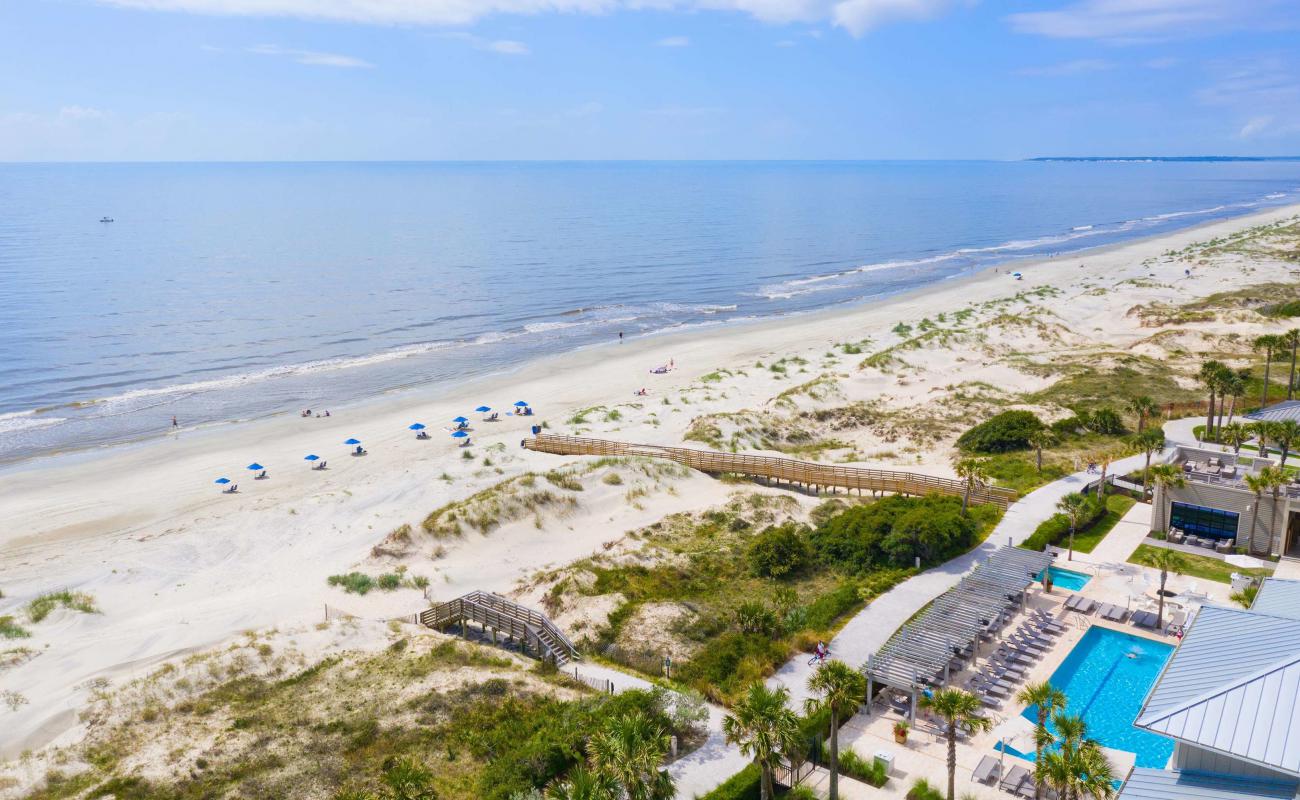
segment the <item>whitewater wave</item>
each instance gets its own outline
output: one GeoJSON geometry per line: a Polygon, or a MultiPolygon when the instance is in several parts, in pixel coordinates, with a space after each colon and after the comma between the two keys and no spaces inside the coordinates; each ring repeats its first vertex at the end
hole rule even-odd
{"type": "Polygon", "coordinates": [[[0,414],[0,434],[8,434],[23,431],[49,427],[66,421],[66,418],[58,417],[50,417],[41,415],[35,410],[13,412],[0,414]]]}

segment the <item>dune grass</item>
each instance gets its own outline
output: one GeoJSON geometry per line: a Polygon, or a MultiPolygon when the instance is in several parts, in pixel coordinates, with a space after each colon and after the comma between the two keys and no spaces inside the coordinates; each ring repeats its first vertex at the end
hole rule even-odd
{"type": "Polygon", "coordinates": [[[8,639],[23,638],[30,637],[31,633],[17,623],[14,616],[10,615],[0,616],[0,637],[8,639]]]}
{"type": "Polygon", "coordinates": [[[38,623],[42,621],[58,607],[62,607],[88,614],[100,613],[95,604],[93,596],[87,593],[62,590],[41,595],[30,602],[26,608],[27,614],[31,622],[38,623]]]}

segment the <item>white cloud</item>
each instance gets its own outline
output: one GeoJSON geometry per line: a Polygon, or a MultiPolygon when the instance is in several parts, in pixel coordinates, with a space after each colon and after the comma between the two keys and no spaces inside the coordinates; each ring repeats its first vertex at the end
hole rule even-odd
{"type": "Polygon", "coordinates": [[[1236,134],[1242,140],[1284,136],[1300,132],[1300,67],[1291,59],[1273,56],[1265,56],[1251,59],[1214,62],[1208,65],[1214,81],[1195,94],[1201,104],[1223,109],[1229,124],[1237,125],[1236,134]]]}
{"type": "Polygon", "coordinates": [[[300,64],[314,66],[326,66],[340,68],[373,68],[374,65],[362,59],[344,55],[313,51],[285,48],[275,45],[258,45],[247,49],[251,53],[262,55],[288,58],[300,64]]]}
{"type": "Polygon", "coordinates": [[[1017,75],[1030,76],[1049,77],[1072,76],[1110,70],[1114,68],[1114,64],[1108,61],[1097,59],[1080,59],[1048,65],[1022,68],[1016,71],[1017,75]]]}
{"type": "Polygon", "coordinates": [[[656,46],[674,48],[686,47],[690,45],[690,39],[686,36],[671,36],[660,39],[655,42],[656,46]]]}
{"type": "Polygon", "coordinates": [[[1247,139],[1255,136],[1267,130],[1273,122],[1274,118],[1270,115],[1265,115],[1250,119],[1241,129],[1238,134],[1239,138],[1247,139]]]}
{"type": "Polygon", "coordinates": [[[281,17],[393,25],[468,25],[494,15],[534,15],[546,13],[607,14],[623,10],[694,11],[740,12],[772,24],[833,22],[857,37],[888,22],[932,19],[957,4],[969,4],[976,0],[96,0],[103,4],[136,9],[227,16],[281,17]]]}
{"type": "Polygon", "coordinates": [[[69,105],[61,108],[58,115],[60,119],[75,122],[104,119],[105,113],[99,109],[77,105],[69,105]]]}
{"type": "Polygon", "coordinates": [[[513,40],[495,40],[482,37],[466,32],[450,32],[441,34],[442,37],[464,42],[477,49],[500,54],[517,56],[530,54],[530,49],[525,43],[513,40]]]}
{"type": "Polygon", "coordinates": [[[1116,43],[1139,43],[1267,25],[1277,27],[1295,23],[1294,14],[1287,23],[1287,0],[1078,0],[1057,10],[1010,14],[1007,18],[1015,31],[1057,38],[1079,38],[1107,40],[1116,43]]]}

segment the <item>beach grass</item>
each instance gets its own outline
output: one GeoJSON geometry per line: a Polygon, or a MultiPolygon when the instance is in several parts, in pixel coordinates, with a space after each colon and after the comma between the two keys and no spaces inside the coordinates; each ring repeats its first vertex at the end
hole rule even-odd
{"type": "MultiPolygon", "coordinates": [[[[1232,573],[1254,577],[1267,577],[1273,574],[1272,570],[1267,569],[1238,567],[1230,564],[1223,560],[1207,556],[1179,551],[1179,555],[1184,559],[1185,567],[1179,574],[1230,585],[1232,573]]],[[[1132,564],[1146,565],[1158,548],[1151,545],[1141,544],[1128,560],[1132,564]]]]}
{"type": "Polygon", "coordinates": [[[0,637],[7,639],[26,638],[30,637],[31,633],[17,623],[14,616],[10,615],[0,616],[0,637]]]}
{"type": "Polygon", "coordinates": [[[64,590],[44,594],[30,601],[25,609],[31,622],[38,623],[42,621],[57,608],[61,607],[87,614],[95,614],[100,613],[95,604],[93,596],[87,593],[64,590]]]}

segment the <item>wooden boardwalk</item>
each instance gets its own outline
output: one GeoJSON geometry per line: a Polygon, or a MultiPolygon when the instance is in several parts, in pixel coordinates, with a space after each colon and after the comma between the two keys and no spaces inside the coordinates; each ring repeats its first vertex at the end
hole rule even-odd
{"type": "MultiPolygon", "coordinates": [[[[740,475],[799,485],[814,490],[843,488],[850,491],[912,495],[940,494],[961,497],[967,489],[963,481],[907,472],[817,463],[779,457],[728,453],[717,451],[630,443],[581,437],[539,434],[523,441],[523,446],[531,450],[562,455],[637,456],[669,459],[686,466],[713,475],[740,475]]],[[[1006,489],[977,484],[971,488],[970,502],[996,505],[1004,509],[1017,498],[1016,493],[1006,489]]]]}

